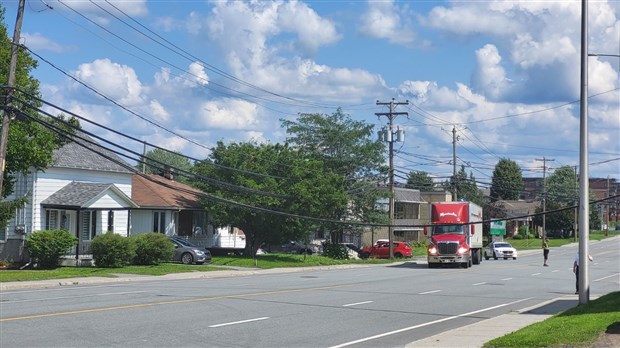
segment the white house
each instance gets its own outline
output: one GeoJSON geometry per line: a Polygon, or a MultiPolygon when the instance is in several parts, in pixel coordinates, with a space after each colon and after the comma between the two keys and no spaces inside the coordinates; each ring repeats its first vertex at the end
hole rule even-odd
{"type": "Polygon", "coordinates": [[[75,142],[71,142],[54,152],[54,163],[44,171],[27,173],[18,177],[13,195],[9,199],[27,196],[29,201],[24,208],[18,210],[15,218],[10,221],[6,228],[0,231],[0,258],[20,262],[26,262],[23,248],[25,237],[34,231],[60,229],[66,230],[78,237],[79,241],[76,255],[86,252],[89,243],[95,235],[111,231],[126,236],[130,230],[129,210],[139,206],[130,199],[132,172],[127,164],[112,152],[77,138],[75,142]]]}

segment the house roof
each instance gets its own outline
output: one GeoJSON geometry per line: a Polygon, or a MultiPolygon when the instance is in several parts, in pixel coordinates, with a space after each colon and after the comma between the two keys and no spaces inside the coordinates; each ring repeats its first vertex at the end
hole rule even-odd
{"type": "Polygon", "coordinates": [[[204,207],[200,202],[199,197],[203,192],[188,185],[168,179],[162,177],[154,174],[134,174],[132,177],[132,199],[139,204],[141,208],[184,209],[203,209],[204,207]],[[195,194],[190,193],[195,192],[195,194]]]}
{"type": "Polygon", "coordinates": [[[396,202],[411,203],[422,203],[421,195],[420,191],[411,189],[401,188],[395,187],[394,190],[395,197],[394,197],[396,202]]]}
{"type": "Polygon", "coordinates": [[[540,201],[516,201],[500,200],[494,203],[495,206],[503,206],[508,218],[527,215],[534,213],[536,208],[540,206],[540,201]]]}
{"type": "MultiPolygon", "coordinates": [[[[132,173],[128,168],[130,165],[113,152],[103,147],[89,143],[76,137],[71,142],[54,151],[54,167],[103,171],[125,173],[132,173]]],[[[87,135],[79,132],[79,136],[94,142],[94,140],[87,135]]]]}
{"type": "Polygon", "coordinates": [[[62,188],[41,202],[42,205],[49,206],[57,206],[77,209],[82,208],[96,208],[96,201],[107,194],[113,196],[118,199],[120,205],[125,208],[136,208],[139,206],[134,202],[117,187],[113,184],[109,183],[90,183],[73,181],[62,188]]]}

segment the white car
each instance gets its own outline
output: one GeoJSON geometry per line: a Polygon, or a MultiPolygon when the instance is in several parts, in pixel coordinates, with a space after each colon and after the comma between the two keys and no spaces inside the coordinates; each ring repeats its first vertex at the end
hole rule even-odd
{"type": "Polygon", "coordinates": [[[488,260],[491,256],[496,260],[499,258],[509,259],[507,258],[517,259],[518,253],[516,249],[509,243],[505,242],[491,242],[486,246],[485,255],[485,259],[488,260]]]}

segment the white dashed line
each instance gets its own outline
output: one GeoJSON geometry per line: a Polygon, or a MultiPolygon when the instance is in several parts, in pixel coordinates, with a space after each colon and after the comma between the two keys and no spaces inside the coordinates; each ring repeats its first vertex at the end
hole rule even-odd
{"type": "Polygon", "coordinates": [[[226,323],[218,324],[209,326],[209,328],[214,328],[226,326],[239,324],[257,321],[268,319],[270,318],[268,317],[260,317],[262,318],[257,318],[239,321],[226,323]]]}
{"type": "Polygon", "coordinates": [[[342,305],[344,307],[354,306],[364,304],[372,303],[374,301],[362,301],[364,302],[360,302],[348,304],[342,305]]]}
{"type": "Polygon", "coordinates": [[[418,293],[420,295],[435,293],[443,291],[441,290],[431,290],[433,291],[429,291],[418,293]]]}
{"type": "Polygon", "coordinates": [[[479,282],[481,283],[476,283],[472,284],[472,286],[476,286],[480,285],[487,284],[487,282],[479,282]]]}

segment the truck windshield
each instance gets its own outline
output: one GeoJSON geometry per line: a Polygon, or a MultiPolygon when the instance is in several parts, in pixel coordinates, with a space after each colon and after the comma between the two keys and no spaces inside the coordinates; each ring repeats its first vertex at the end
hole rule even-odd
{"type": "Polygon", "coordinates": [[[434,234],[463,234],[464,232],[463,225],[437,225],[439,226],[434,226],[433,233],[434,234]]]}

